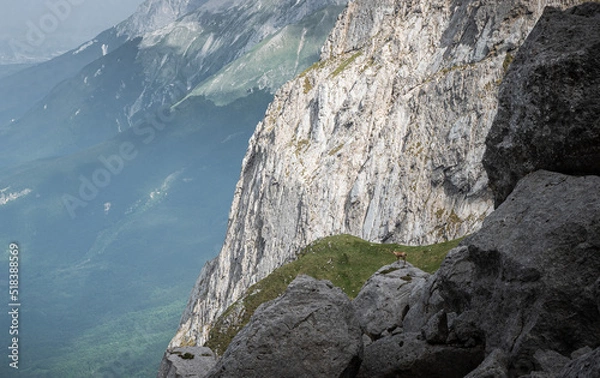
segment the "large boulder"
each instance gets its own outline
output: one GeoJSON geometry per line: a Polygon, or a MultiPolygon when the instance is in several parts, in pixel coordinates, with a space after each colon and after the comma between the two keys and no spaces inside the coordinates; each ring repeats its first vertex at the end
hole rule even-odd
{"type": "Polygon", "coordinates": [[[485,220],[481,230],[463,241],[459,247],[451,251],[439,270],[421,290],[421,297],[410,309],[403,320],[404,332],[413,333],[420,332],[430,344],[450,345],[458,343],[466,347],[484,342],[488,358],[480,368],[481,372],[508,372],[508,377],[536,373],[530,376],[553,376],[570,361],[572,353],[586,347],[595,348],[600,346],[600,293],[598,289],[600,267],[600,176],[575,177],[546,171],[538,171],[523,178],[508,199],[485,220]],[[440,318],[444,326],[433,327],[433,338],[426,337],[434,324],[440,324],[440,318]]]}
{"type": "Polygon", "coordinates": [[[600,348],[596,348],[596,349],[572,361],[562,370],[558,376],[558,378],[595,378],[600,377],[600,348]]]}
{"type": "Polygon", "coordinates": [[[365,336],[365,349],[364,358],[358,374],[358,378],[385,377],[404,377],[417,378],[435,377],[443,373],[444,378],[461,378],[475,368],[484,358],[483,340],[473,344],[469,339],[466,344],[458,340],[446,344],[448,333],[446,313],[441,312],[430,317],[422,328],[414,328],[408,333],[403,327],[403,319],[418,299],[418,295],[427,287],[430,275],[408,264],[398,262],[383,267],[367,281],[353,302],[354,307],[365,336]]]}
{"type": "Polygon", "coordinates": [[[424,340],[420,333],[401,333],[393,335],[386,336],[372,343],[365,348],[364,360],[358,375],[359,378],[393,377],[400,378],[430,378],[434,377],[455,378],[461,378],[475,368],[484,359],[484,351],[482,345],[467,348],[457,344],[431,344],[424,340]]]}
{"type": "Polygon", "coordinates": [[[203,347],[181,347],[166,351],[159,369],[158,377],[173,378],[204,378],[210,370],[216,363],[216,356],[209,348],[203,347]]]}
{"type": "Polygon", "coordinates": [[[587,3],[562,12],[554,8],[547,8],[516,55],[499,89],[499,109],[486,141],[486,150],[483,161],[497,206],[510,194],[519,179],[536,170],[541,169],[576,175],[600,175],[600,3],[587,3]]]}
{"type": "Polygon", "coordinates": [[[211,377],[354,377],[361,363],[363,350],[361,329],[349,299],[339,288],[335,287],[328,281],[319,281],[307,276],[299,276],[289,286],[285,293],[280,297],[259,307],[252,317],[249,324],[238,333],[218,363],[207,376],[211,377]]]}
{"type": "Polygon", "coordinates": [[[507,360],[506,353],[500,349],[496,349],[487,355],[486,359],[474,370],[464,377],[466,378],[508,378],[507,360]]]}
{"type": "Polygon", "coordinates": [[[409,296],[415,286],[424,284],[425,279],[430,275],[408,263],[397,262],[381,268],[364,284],[356,298],[352,302],[363,332],[372,339],[377,339],[387,333],[392,333],[402,327],[402,316],[409,310],[409,296]]]}

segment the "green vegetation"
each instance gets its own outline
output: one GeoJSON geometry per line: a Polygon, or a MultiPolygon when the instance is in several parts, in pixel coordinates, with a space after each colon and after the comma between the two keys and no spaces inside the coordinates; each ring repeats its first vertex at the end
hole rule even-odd
{"type": "Polygon", "coordinates": [[[304,79],[304,94],[308,94],[313,88],[313,86],[311,82],[308,77],[305,76],[304,79]]]}
{"type": "Polygon", "coordinates": [[[330,151],[329,151],[328,155],[330,156],[334,156],[335,155],[344,147],[344,143],[340,143],[339,145],[334,148],[330,151]]]}
{"type": "MultiPolygon", "coordinates": [[[[395,244],[383,244],[371,243],[349,235],[338,235],[318,240],[303,250],[296,261],[285,265],[276,270],[263,280],[249,288],[245,296],[229,307],[217,321],[210,333],[206,346],[221,355],[234,337],[249,321],[255,310],[263,303],[274,299],[283,294],[289,284],[300,274],[305,274],[315,278],[329,280],[344,291],[350,298],[354,298],[368,278],[383,266],[393,263],[396,259],[391,252],[397,248],[407,252],[409,262],[427,272],[432,273],[437,270],[449,250],[457,246],[461,239],[429,246],[412,247],[395,244]]],[[[388,272],[396,269],[391,267],[388,272]]]]}
{"type": "Polygon", "coordinates": [[[325,67],[328,63],[328,61],[320,60],[311,65],[298,75],[299,79],[304,77],[310,72],[316,70],[320,70],[325,67]]]}
{"type": "Polygon", "coordinates": [[[352,63],[360,56],[362,55],[362,51],[359,51],[351,56],[351,57],[347,59],[339,65],[337,69],[332,72],[331,77],[335,77],[339,75],[342,72],[352,63]]]}
{"type": "Polygon", "coordinates": [[[296,156],[301,155],[310,145],[310,140],[306,139],[303,139],[296,142],[296,148],[295,152],[296,156]]]}
{"type": "MultiPolygon", "coordinates": [[[[179,300],[166,306],[149,308],[141,311],[121,315],[115,314],[114,319],[105,319],[99,320],[99,324],[86,332],[63,348],[59,349],[60,353],[49,359],[31,361],[22,373],[26,376],[43,377],[140,377],[138,378],[155,376],[167,341],[174,335],[175,324],[164,324],[164,318],[172,319],[180,314],[185,305],[185,300],[179,300]]],[[[182,355],[184,359],[193,357],[182,355]]],[[[48,343],[47,348],[54,348],[48,343]]]]}
{"type": "Polygon", "coordinates": [[[504,73],[506,73],[510,65],[514,60],[514,56],[508,52],[507,51],[505,58],[503,62],[503,67],[504,73]]]}

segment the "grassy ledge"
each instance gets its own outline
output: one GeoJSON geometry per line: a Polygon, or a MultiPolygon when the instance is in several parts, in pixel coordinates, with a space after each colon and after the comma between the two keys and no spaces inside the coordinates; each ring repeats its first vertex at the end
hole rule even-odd
{"type": "Polygon", "coordinates": [[[409,263],[429,273],[436,271],[449,250],[457,246],[461,239],[429,246],[412,247],[395,244],[383,244],[371,243],[350,235],[339,235],[318,240],[307,247],[300,253],[298,259],[277,269],[264,279],[249,288],[245,295],[226,310],[219,318],[210,333],[206,345],[221,356],[233,338],[249,321],[251,316],[260,304],[277,298],[298,275],[305,274],[318,279],[326,279],[342,289],[351,299],[355,297],[367,279],[383,266],[393,263],[397,258],[390,252],[396,249],[407,252],[409,263]]]}

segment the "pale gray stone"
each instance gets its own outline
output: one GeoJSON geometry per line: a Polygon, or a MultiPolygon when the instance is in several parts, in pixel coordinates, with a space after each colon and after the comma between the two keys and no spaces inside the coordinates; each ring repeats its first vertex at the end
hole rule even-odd
{"type": "Polygon", "coordinates": [[[595,350],[586,354],[571,362],[558,374],[558,378],[595,378],[600,377],[600,348],[596,348],[595,350]]]}
{"type": "Polygon", "coordinates": [[[428,378],[432,377],[461,378],[474,369],[484,358],[483,345],[473,348],[466,348],[455,345],[432,345],[423,340],[419,333],[403,333],[381,338],[365,348],[364,360],[357,377],[364,378],[389,377],[410,378],[428,378]]]}
{"type": "Polygon", "coordinates": [[[385,332],[393,332],[398,328],[402,327],[402,318],[404,313],[408,312],[409,306],[409,296],[416,284],[424,280],[429,275],[407,263],[398,262],[381,268],[366,282],[353,302],[359,321],[364,332],[373,338],[377,338],[385,332]]]}
{"type": "Polygon", "coordinates": [[[157,376],[161,378],[204,378],[210,370],[216,363],[216,356],[209,348],[203,347],[182,347],[173,349],[167,351],[164,356],[157,376]]]}

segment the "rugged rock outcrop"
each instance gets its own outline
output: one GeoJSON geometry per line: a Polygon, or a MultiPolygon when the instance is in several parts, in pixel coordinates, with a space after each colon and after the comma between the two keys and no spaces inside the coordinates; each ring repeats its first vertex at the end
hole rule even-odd
{"type": "Polygon", "coordinates": [[[203,378],[217,362],[215,354],[208,348],[202,347],[183,347],[181,348],[176,348],[166,353],[160,366],[158,376],[166,378],[184,378],[188,377],[203,378]]]}
{"type": "Polygon", "coordinates": [[[538,169],[545,169],[570,174],[600,174],[600,27],[600,3],[588,3],[563,13],[553,8],[547,9],[515,58],[499,90],[499,110],[486,142],[487,148],[483,159],[495,197],[496,205],[502,202],[510,193],[520,178],[538,169]]]}
{"type": "Polygon", "coordinates": [[[592,378],[600,376],[600,348],[598,348],[593,351],[587,353],[571,362],[562,370],[558,376],[560,378],[592,378]]]}
{"type": "MultiPolygon", "coordinates": [[[[360,376],[369,377],[398,376],[422,376],[424,371],[435,376],[463,376],[472,366],[474,359],[480,358],[481,363],[467,377],[591,377],[597,375],[596,351],[600,343],[600,197],[600,176],[590,175],[577,177],[538,169],[521,179],[512,193],[484,222],[482,229],[462,242],[459,247],[451,251],[438,272],[429,278],[426,284],[411,293],[410,309],[402,319],[403,333],[384,337],[367,346],[360,376]],[[439,365],[435,374],[424,361],[443,361],[453,357],[455,371],[439,365]],[[440,352],[434,360],[431,356],[435,347],[440,352]],[[388,348],[397,352],[385,354],[388,348]]],[[[576,34],[590,28],[589,20],[600,8],[595,4],[587,4],[562,12],[547,10],[520,54],[532,57],[540,52],[550,67],[563,60],[572,62],[571,73],[580,72],[590,61],[575,59],[585,55],[581,49],[565,47],[572,43],[565,35],[575,39],[574,45],[587,38],[588,33],[576,34]],[[562,41],[562,46],[556,46],[556,40],[562,41]]],[[[547,131],[545,121],[550,121],[542,110],[553,106],[555,99],[549,95],[530,104],[523,102],[500,102],[499,120],[512,117],[514,113],[531,122],[510,124],[512,135],[522,135],[527,132],[537,136],[547,131]]],[[[591,150],[584,140],[569,145],[569,135],[558,130],[547,138],[557,143],[540,143],[534,146],[526,137],[515,138],[513,148],[546,156],[546,164],[554,168],[562,163],[563,155],[557,153],[555,144],[559,143],[565,156],[585,156],[591,150]]],[[[584,118],[573,117],[582,135],[595,135],[598,117],[587,116],[595,109],[595,104],[581,109],[584,118]]],[[[597,91],[597,74],[578,83],[578,74],[561,78],[584,93],[597,91]]],[[[503,93],[524,88],[530,77],[524,75],[504,84],[503,93]]],[[[499,158],[507,159],[515,172],[527,172],[529,161],[506,155],[499,158]]],[[[550,94],[552,90],[563,91],[565,87],[546,80],[541,87],[532,87],[533,92],[550,94]]],[[[518,58],[513,64],[514,73],[527,68],[531,60],[518,58]]],[[[538,56],[537,66],[544,67],[543,60],[538,56]]],[[[596,35],[599,29],[597,22],[593,28],[596,35]]],[[[496,166],[502,166],[503,161],[495,161],[496,166]]],[[[495,176],[490,173],[493,186],[495,176]]]]}
{"type": "Polygon", "coordinates": [[[520,376],[534,371],[557,373],[568,361],[572,353],[587,346],[594,348],[600,346],[600,305],[597,288],[600,269],[600,194],[597,189],[600,184],[600,176],[575,177],[546,171],[538,171],[523,178],[507,200],[486,219],[481,230],[464,241],[461,246],[451,251],[438,272],[429,280],[417,302],[411,307],[403,321],[405,332],[424,332],[440,313],[445,314],[447,331],[442,332],[444,344],[470,340],[475,345],[483,343],[489,355],[485,367],[508,371],[510,376],[520,376]],[[562,365],[558,356],[565,360],[562,365]]]}
{"type": "Polygon", "coordinates": [[[398,263],[384,267],[365,284],[351,306],[344,294],[324,281],[301,277],[291,285],[286,295],[259,308],[249,325],[241,331],[209,376],[220,377],[252,376],[445,377],[595,377],[598,367],[595,359],[600,345],[600,210],[600,176],[575,177],[547,171],[538,171],[523,178],[507,200],[486,219],[481,230],[468,238],[450,253],[437,273],[430,276],[412,267],[400,267],[398,263]],[[324,371],[324,367],[341,360],[334,370],[324,371]],[[344,345],[344,358],[339,357],[340,345],[344,345]],[[349,360],[353,368],[344,371],[349,360]],[[313,361],[326,361],[322,366],[313,361]]]}
{"type": "Polygon", "coordinates": [[[483,219],[493,208],[492,197],[481,161],[484,150],[484,140],[496,113],[498,84],[513,56],[541,14],[545,5],[568,6],[581,2],[573,0],[522,1],[382,0],[374,1],[358,0],[350,3],[323,49],[321,61],[281,89],[252,138],[243,165],[231,210],[227,235],[220,255],[205,266],[193,290],[179,329],[170,346],[204,343],[214,320],[250,286],[295,256],[296,252],[314,240],[332,234],[349,233],[371,241],[393,241],[414,244],[423,244],[462,236],[479,228],[483,219]]]}
{"type": "Polygon", "coordinates": [[[385,377],[418,378],[440,377],[449,378],[461,378],[475,368],[482,359],[484,354],[482,344],[469,348],[459,345],[431,344],[424,341],[419,333],[409,333],[405,332],[379,339],[365,349],[365,358],[362,364],[358,377],[365,378],[385,377]]]}
{"type": "Polygon", "coordinates": [[[259,307],[246,327],[236,336],[219,362],[207,376],[212,377],[352,377],[356,375],[362,358],[361,330],[349,299],[340,289],[335,287],[328,281],[319,281],[307,276],[299,276],[289,286],[284,295],[259,307]]]}
{"type": "Polygon", "coordinates": [[[383,267],[368,280],[352,303],[354,307],[363,332],[373,340],[383,335],[398,332],[402,326],[402,316],[409,308],[409,296],[416,285],[422,285],[429,274],[408,264],[399,262],[383,267]]]}

